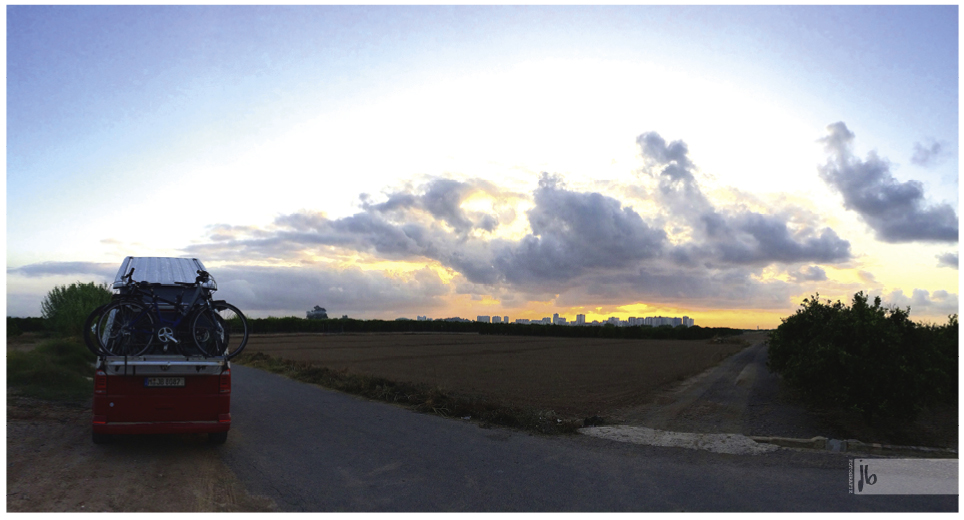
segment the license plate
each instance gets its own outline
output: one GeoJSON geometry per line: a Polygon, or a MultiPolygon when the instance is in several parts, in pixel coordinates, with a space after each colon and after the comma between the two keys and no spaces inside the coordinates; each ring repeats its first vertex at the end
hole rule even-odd
{"type": "Polygon", "coordinates": [[[185,386],[185,377],[151,377],[149,378],[145,378],[145,387],[181,387],[185,386]]]}

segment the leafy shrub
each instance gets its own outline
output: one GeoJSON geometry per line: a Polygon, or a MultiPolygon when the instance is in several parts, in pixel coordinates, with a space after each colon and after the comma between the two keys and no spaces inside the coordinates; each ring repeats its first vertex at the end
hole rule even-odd
{"type": "Polygon", "coordinates": [[[111,300],[112,294],[108,285],[91,282],[86,284],[77,282],[67,286],[57,286],[47,294],[41,304],[42,315],[46,322],[48,329],[65,336],[77,336],[81,334],[84,322],[90,313],[99,306],[107,303],[111,300]]]}
{"type": "Polygon", "coordinates": [[[818,295],[805,299],[795,314],[787,318],[769,337],[769,367],[782,375],[785,381],[816,403],[839,405],[860,413],[870,421],[912,421],[924,407],[939,401],[952,402],[957,397],[958,353],[958,321],[956,315],[950,316],[947,324],[942,326],[918,324],[909,319],[910,309],[884,308],[878,296],[871,305],[863,292],[858,292],[849,307],[838,301],[821,303],[818,295]]]}

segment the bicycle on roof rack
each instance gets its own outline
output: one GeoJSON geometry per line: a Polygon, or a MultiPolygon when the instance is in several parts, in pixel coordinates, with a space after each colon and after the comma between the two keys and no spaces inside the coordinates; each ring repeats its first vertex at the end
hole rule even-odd
{"type": "Polygon", "coordinates": [[[84,327],[84,339],[90,349],[97,355],[114,356],[142,356],[154,350],[164,354],[177,353],[185,356],[222,357],[230,359],[240,354],[248,341],[249,333],[246,319],[238,308],[222,300],[214,300],[207,289],[215,281],[206,271],[198,270],[195,282],[174,282],[183,288],[173,301],[157,295],[154,289],[162,285],[145,281],[133,282],[133,268],[124,277],[131,292],[125,295],[117,295],[113,301],[97,309],[90,314],[84,327]],[[193,287],[194,293],[189,303],[184,304],[184,293],[193,287]]]}

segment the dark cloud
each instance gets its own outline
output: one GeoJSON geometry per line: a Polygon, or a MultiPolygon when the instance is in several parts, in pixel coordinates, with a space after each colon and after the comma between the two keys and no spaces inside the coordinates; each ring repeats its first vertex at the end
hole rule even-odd
{"type": "Polygon", "coordinates": [[[819,168],[820,177],[832,187],[843,195],[845,207],[858,213],[861,217],[875,232],[878,240],[891,243],[926,241],[958,242],[958,217],[950,205],[942,204],[925,207],[923,187],[919,181],[898,182],[890,173],[890,164],[872,151],[864,162],[852,154],[851,145],[855,136],[841,121],[828,126],[829,135],[821,140],[830,156],[828,162],[819,168]]]}
{"type": "Polygon", "coordinates": [[[825,281],[828,279],[825,270],[815,265],[803,267],[798,271],[789,273],[790,278],[795,282],[806,282],[825,281]]]}
{"type": "Polygon", "coordinates": [[[627,267],[660,254],[666,237],[665,232],[651,227],[633,210],[615,199],[596,193],[575,192],[565,189],[560,178],[543,174],[534,196],[535,205],[527,214],[532,232],[516,244],[503,248],[495,260],[505,279],[513,284],[524,285],[532,281],[568,280],[594,269],[615,269],[627,267]]]}
{"type": "Polygon", "coordinates": [[[703,193],[694,174],[695,167],[688,156],[688,148],[681,140],[668,143],[658,134],[651,132],[639,136],[637,140],[644,158],[651,168],[658,182],[661,199],[671,210],[671,218],[687,221],[698,237],[689,243],[677,246],[669,255],[686,266],[701,263],[719,263],[764,265],[772,263],[821,262],[845,261],[851,257],[849,241],[841,239],[830,227],[817,230],[807,225],[791,229],[788,225],[788,218],[781,214],[764,214],[750,211],[728,212],[716,208],[703,193]]]}
{"type": "Polygon", "coordinates": [[[910,161],[917,165],[926,167],[938,164],[947,156],[946,144],[931,140],[926,146],[918,142],[914,146],[914,153],[910,161]]]}
{"type": "Polygon", "coordinates": [[[938,267],[950,267],[956,270],[959,268],[959,257],[958,253],[948,252],[937,256],[938,260],[938,267]]]}
{"type": "Polygon", "coordinates": [[[190,253],[228,259],[232,255],[278,258],[308,247],[334,246],[371,253],[379,257],[400,260],[432,259],[460,273],[473,283],[482,284],[508,283],[517,285],[538,284],[562,285],[590,269],[618,269],[660,255],[666,233],[651,227],[634,211],[617,200],[597,193],[586,193],[567,190],[559,178],[544,174],[533,196],[534,206],[527,214],[532,232],[518,241],[472,236],[466,233],[473,230],[492,229],[498,225],[497,217],[491,214],[469,215],[455,204],[476,190],[482,190],[496,197],[504,196],[491,185],[434,180],[419,189],[419,193],[391,193],[383,203],[364,202],[364,211],[348,217],[332,220],[319,213],[299,213],[276,218],[274,232],[250,237],[242,236],[188,247],[190,253]],[[430,203],[429,198],[437,195],[444,200],[430,203]]]}
{"type": "Polygon", "coordinates": [[[15,268],[8,268],[8,274],[20,274],[29,277],[57,276],[72,275],[93,275],[113,281],[114,278],[119,268],[119,263],[67,262],[43,262],[23,266],[15,268]]]}

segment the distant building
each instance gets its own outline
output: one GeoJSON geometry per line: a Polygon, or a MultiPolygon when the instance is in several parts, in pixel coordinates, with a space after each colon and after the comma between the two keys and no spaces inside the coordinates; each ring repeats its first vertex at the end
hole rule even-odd
{"type": "Polygon", "coordinates": [[[586,324],[585,318],[585,314],[577,314],[576,317],[576,325],[582,326],[586,324]]]}
{"type": "Polygon", "coordinates": [[[530,320],[528,319],[516,319],[515,322],[517,324],[530,324],[530,320]]]}
{"type": "Polygon", "coordinates": [[[544,324],[548,325],[552,324],[552,318],[548,317],[544,317],[542,320],[542,324],[544,324]]]}
{"type": "Polygon", "coordinates": [[[502,322],[502,318],[499,316],[493,316],[491,320],[491,323],[498,324],[502,322]]]}
{"type": "Polygon", "coordinates": [[[503,323],[509,323],[509,317],[507,316],[503,316],[503,323]]]}
{"type": "Polygon", "coordinates": [[[417,321],[431,321],[430,319],[425,316],[417,316],[417,321]]]}
{"type": "Polygon", "coordinates": [[[327,314],[326,309],[319,306],[315,306],[314,309],[307,311],[307,319],[329,319],[327,314]]]}
{"type": "Polygon", "coordinates": [[[481,316],[477,316],[477,322],[488,323],[492,322],[490,316],[483,316],[479,315],[481,316]]]}

